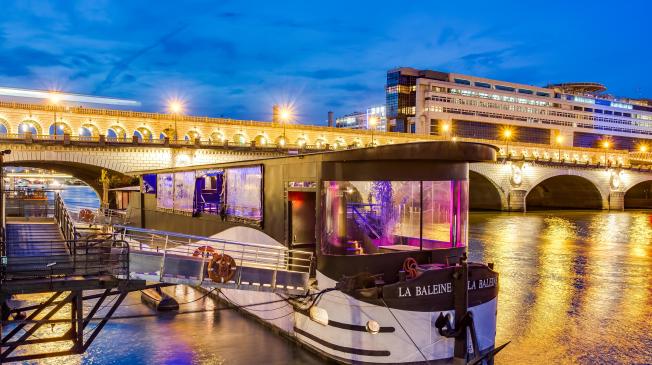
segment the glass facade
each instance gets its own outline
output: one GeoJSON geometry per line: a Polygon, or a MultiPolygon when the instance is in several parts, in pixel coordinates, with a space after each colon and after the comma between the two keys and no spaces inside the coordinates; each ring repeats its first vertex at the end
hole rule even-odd
{"type": "Polygon", "coordinates": [[[376,254],[400,250],[404,251],[465,246],[467,241],[468,181],[324,181],[322,193],[322,230],[321,234],[322,250],[323,254],[348,255],[376,254]]]}
{"type": "Polygon", "coordinates": [[[416,84],[417,76],[403,74],[398,70],[393,72],[388,72],[387,76],[386,97],[386,108],[387,120],[394,120],[394,125],[390,127],[390,131],[399,132],[408,132],[408,117],[412,117],[415,115],[416,95],[416,84]]]}

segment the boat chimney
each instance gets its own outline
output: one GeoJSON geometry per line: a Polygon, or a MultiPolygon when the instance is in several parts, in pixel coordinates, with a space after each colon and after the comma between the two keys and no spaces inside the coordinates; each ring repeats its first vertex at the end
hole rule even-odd
{"type": "Polygon", "coordinates": [[[274,104],[272,107],[272,122],[275,123],[279,123],[280,121],[280,117],[279,106],[278,104],[274,104]]]}
{"type": "Polygon", "coordinates": [[[328,111],[328,127],[334,127],[334,115],[332,111],[328,111]]]}

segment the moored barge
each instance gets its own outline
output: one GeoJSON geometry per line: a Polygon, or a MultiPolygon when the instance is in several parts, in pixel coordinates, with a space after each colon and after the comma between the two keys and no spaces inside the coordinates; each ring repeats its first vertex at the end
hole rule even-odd
{"type": "MultiPolygon", "coordinates": [[[[472,143],[440,142],[422,142],[227,163],[214,165],[143,172],[138,199],[130,198],[130,221],[145,229],[181,232],[191,237],[211,237],[194,245],[194,256],[204,260],[208,256],[213,264],[206,267],[208,276],[216,282],[223,297],[317,352],[342,363],[397,364],[427,364],[490,363],[495,346],[498,275],[491,265],[466,262],[468,235],[468,162],[495,160],[496,149],[492,146],[472,143]],[[305,252],[312,258],[305,277],[309,279],[301,294],[278,293],[276,271],[273,288],[254,290],[241,281],[245,266],[213,242],[236,242],[294,252],[305,252]]],[[[290,253],[283,264],[289,267],[298,264],[290,253]]]]}

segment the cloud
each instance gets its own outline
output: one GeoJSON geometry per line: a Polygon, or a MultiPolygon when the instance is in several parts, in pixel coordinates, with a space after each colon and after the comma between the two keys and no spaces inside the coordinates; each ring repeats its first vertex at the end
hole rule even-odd
{"type": "Polygon", "coordinates": [[[50,67],[59,66],[64,64],[60,56],[49,52],[25,46],[6,49],[1,49],[2,57],[0,57],[0,73],[11,77],[26,76],[33,75],[33,67],[42,66],[50,67]]]}
{"type": "Polygon", "coordinates": [[[138,50],[125,58],[121,59],[115,64],[106,77],[95,89],[93,93],[100,93],[113,85],[115,79],[128,68],[130,64],[148,52],[162,44],[167,40],[173,37],[185,29],[189,25],[185,24],[182,24],[170,32],[167,33],[156,41],[149,45],[138,50]]]}

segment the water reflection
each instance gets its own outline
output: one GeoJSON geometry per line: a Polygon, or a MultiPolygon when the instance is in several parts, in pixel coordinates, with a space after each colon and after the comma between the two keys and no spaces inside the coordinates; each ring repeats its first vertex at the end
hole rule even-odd
{"type": "MultiPolygon", "coordinates": [[[[474,213],[470,215],[470,258],[477,261],[494,262],[500,274],[497,343],[512,342],[496,359],[496,364],[647,364],[652,363],[652,217],[650,212],[541,212],[524,214],[474,213]]],[[[110,322],[85,355],[38,361],[47,364],[258,364],[318,364],[324,361],[234,312],[206,312],[178,316],[166,315],[156,318],[128,319],[110,322]]],[[[152,313],[150,309],[141,305],[138,294],[132,294],[119,310],[118,315],[152,313]]],[[[200,297],[195,290],[186,287],[168,288],[183,303],[200,297]]],[[[182,307],[183,311],[216,306],[212,300],[206,299],[182,307]]]]}
{"type": "Polygon", "coordinates": [[[471,215],[470,255],[472,259],[494,262],[501,275],[498,317],[497,342],[514,341],[497,357],[497,364],[530,363],[581,364],[610,363],[650,363],[652,359],[652,286],[649,279],[652,269],[652,214],[644,212],[542,212],[522,214],[491,214],[477,213],[471,215]]]}

